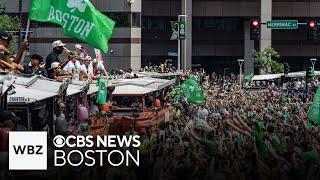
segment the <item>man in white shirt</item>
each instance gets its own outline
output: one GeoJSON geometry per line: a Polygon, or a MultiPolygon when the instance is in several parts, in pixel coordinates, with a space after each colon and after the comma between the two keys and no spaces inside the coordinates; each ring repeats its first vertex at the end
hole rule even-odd
{"type": "Polygon", "coordinates": [[[92,60],[91,56],[86,56],[84,59],[83,63],[80,68],[80,71],[84,72],[88,77],[92,77],[94,76],[93,72],[92,63],[91,65],[92,61],[92,60]]]}
{"type": "Polygon", "coordinates": [[[76,44],[75,47],[75,49],[79,56],[80,60],[83,60],[87,55],[88,57],[88,54],[83,47],[84,46],[79,45],[81,44],[76,44]]]}
{"type": "Polygon", "coordinates": [[[63,70],[71,74],[73,74],[75,70],[80,70],[81,65],[79,61],[78,60],[78,55],[77,53],[73,51],[72,53],[71,51],[68,57],[68,62],[63,68],[63,70]]]}

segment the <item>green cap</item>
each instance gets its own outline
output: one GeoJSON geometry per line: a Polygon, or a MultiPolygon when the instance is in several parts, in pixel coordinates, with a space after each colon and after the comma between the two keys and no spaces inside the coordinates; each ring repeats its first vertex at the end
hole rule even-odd
{"type": "Polygon", "coordinates": [[[71,51],[69,55],[72,56],[78,56],[78,53],[75,51],[71,51]]]}

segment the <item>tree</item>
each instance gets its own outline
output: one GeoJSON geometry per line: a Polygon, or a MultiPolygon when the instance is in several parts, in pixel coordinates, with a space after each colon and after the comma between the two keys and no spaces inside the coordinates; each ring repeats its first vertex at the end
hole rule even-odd
{"type": "MultiPolygon", "coordinates": [[[[9,16],[5,14],[4,15],[0,15],[0,32],[14,31],[18,31],[19,30],[21,26],[21,22],[19,18],[17,16],[13,17],[9,16]]],[[[16,38],[12,38],[14,39],[12,40],[9,48],[11,53],[15,53],[12,50],[13,47],[12,47],[15,42],[17,41],[16,38]]]]}
{"type": "Polygon", "coordinates": [[[279,58],[280,56],[278,52],[273,48],[272,47],[268,47],[263,50],[264,51],[259,52],[255,50],[253,50],[253,56],[255,63],[255,67],[263,70],[268,73],[281,73],[284,71],[284,67],[282,63],[276,62],[278,61],[273,60],[273,58],[279,58]]]}

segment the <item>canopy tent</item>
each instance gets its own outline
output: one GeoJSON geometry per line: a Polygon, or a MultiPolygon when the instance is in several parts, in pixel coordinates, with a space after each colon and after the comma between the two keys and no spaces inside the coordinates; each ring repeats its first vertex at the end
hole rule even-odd
{"type": "MultiPolygon", "coordinates": [[[[300,77],[305,77],[306,75],[306,71],[302,71],[298,72],[293,72],[288,74],[287,77],[293,77],[291,78],[300,77]]],[[[315,75],[318,76],[320,75],[320,71],[315,71],[315,75]]]]}
{"type": "Polygon", "coordinates": [[[142,95],[150,93],[156,91],[156,89],[154,89],[142,87],[131,85],[125,85],[121,86],[117,86],[112,94],[116,96],[117,95],[142,95]]]}
{"type": "Polygon", "coordinates": [[[174,72],[166,73],[150,72],[139,72],[135,74],[140,78],[141,77],[148,77],[159,78],[163,77],[162,78],[166,77],[179,76],[183,74],[180,72],[174,72]]]}
{"type": "Polygon", "coordinates": [[[38,78],[37,80],[33,82],[30,86],[27,87],[31,89],[39,90],[47,92],[50,92],[58,94],[59,92],[60,86],[63,84],[60,82],[49,80],[40,79],[38,78]]]}
{"type": "MultiPolygon", "coordinates": [[[[272,80],[274,79],[280,78],[282,78],[280,77],[284,75],[283,73],[279,74],[273,74],[257,75],[253,75],[255,76],[251,79],[254,81],[272,80]]],[[[289,74],[285,77],[296,78],[301,77],[305,77],[306,73],[306,71],[302,71],[298,72],[294,72],[288,73],[289,74]]],[[[320,71],[315,71],[315,75],[318,76],[320,76],[320,71]]]]}
{"type": "Polygon", "coordinates": [[[268,74],[264,75],[256,75],[251,79],[254,81],[260,81],[267,80],[271,80],[279,78],[281,78],[282,74],[268,74]]]}
{"type": "Polygon", "coordinates": [[[38,78],[38,76],[25,77],[21,76],[15,76],[15,80],[14,84],[26,86],[29,86],[35,82],[38,78]]]}
{"type": "Polygon", "coordinates": [[[169,86],[175,83],[176,79],[169,80],[156,78],[146,77],[142,78],[139,79],[143,80],[151,80],[152,82],[152,83],[144,87],[150,88],[157,89],[159,90],[169,86]]]}
{"type": "Polygon", "coordinates": [[[83,91],[84,86],[81,85],[69,84],[67,90],[67,96],[71,96],[79,93],[83,91]]]}
{"type": "Polygon", "coordinates": [[[89,89],[87,93],[87,95],[90,95],[98,92],[98,86],[95,84],[91,84],[93,83],[89,84],[89,89]]]}
{"type": "Polygon", "coordinates": [[[175,83],[176,80],[175,79],[171,80],[162,79],[149,77],[141,77],[143,78],[128,79],[124,79],[114,80],[110,82],[112,83],[107,86],[113,86],[118,87],[116,86],[130,85],[155,89],[159,90],[164,88],[170,85],[175,83]]]}
{"type": "Polygon", "coordinates": [[[13,94],[9,95],[8,96],[8,104],[30,104],[47,99],[53,97],[57,95],[56,93],[48,92],[32,89],[30,89],[20,85],[15,85],[14,92],[13,94]]]}
{"type": "Polygon", "coordinates": [[[9,75],[1,75],[0,78],[0,96],[4,95],[11,86],[13,83],[15,79],[15,78],[9,75]]]}

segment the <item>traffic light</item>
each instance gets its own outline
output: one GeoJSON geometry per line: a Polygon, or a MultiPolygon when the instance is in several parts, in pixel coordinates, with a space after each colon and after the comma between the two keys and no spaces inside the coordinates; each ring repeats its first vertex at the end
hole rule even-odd
{"type": "Polygon", "coordinates": [[[306,71],[306,79],[312,78],[313,76],[312,72],[312,68],[310,67],[308,67],[306,71]]]}
{"type": "Polygon", "coordinates": [[[290,67],[288,63],[284,63],[284,74],[287,75],[290,71],[290,67]]]}
{"type": "Polygon", "coordinates": [[[308,31],[308,40],[316,41],[319,40],[319,35],[318,31],[317,22],[313,20],[309,21],[308,21],[307,25],[308,31]]]}
{"type": "Polygon", "coordinates": [[[260,38],[260,24],[259,20],[252,20],[250,26],[250,39],[253,40],[259,40],[260,38]]]}

